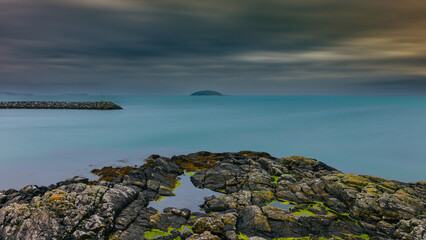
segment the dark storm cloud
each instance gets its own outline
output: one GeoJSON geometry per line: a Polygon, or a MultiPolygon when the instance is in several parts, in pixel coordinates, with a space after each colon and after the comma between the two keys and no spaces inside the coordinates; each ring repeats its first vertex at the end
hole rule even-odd
{"type": "Polygon", "coordinates": [[[265,1],[235,0],[202,1],[88,0],[3,0],[0,5],[0,87],[10,90],[25,90],[46,93],[54,91],[76,91],[120,93],[185,93],[202,88],[212,88],[230,93],[265,94],[294,93],[300,94],[345,93],[380,93],[377,82],[399,81],[408,88],[416,88],[412,81],[405,80],[409,76],[425,76],[426,40],[426,3],[422,1],[409,1],[405,2],[390,0],[367,1],[313,0],[306,1],[270,0],[265,1]]]}

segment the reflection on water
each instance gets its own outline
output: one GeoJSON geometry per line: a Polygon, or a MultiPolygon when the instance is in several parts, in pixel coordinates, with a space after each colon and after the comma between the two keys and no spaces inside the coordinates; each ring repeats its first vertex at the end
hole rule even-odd
{"type": "Polygon", "coordinates": [[[216,192],[209,189],[201,189],[194,186],[190,179],[190,174],[186,173],[180,176],[181,179],[180,182],[182,184],[173,191],[177,196],[164,197],[158,201],[151,201],[148,206],[156,209],[160,212],[162,212],[164,208],[170,207],[174,207],[178,209],[186,208],[194,212],[203,211],[199,208],[204,202],[204,197],[215,195],[218,196],[223,194],[216,192]]]}
{"type": "Polygon", "coordinates": [[[276,207],[281,209],[288,210],[292,207],[294,206],[294,205],[288,202],[284,202],[276,200],[275,201],[268,203],[268,206],[276,207]]]}

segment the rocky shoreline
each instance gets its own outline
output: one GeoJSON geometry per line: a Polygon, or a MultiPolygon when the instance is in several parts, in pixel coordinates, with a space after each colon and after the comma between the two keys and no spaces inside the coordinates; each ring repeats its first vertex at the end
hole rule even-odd
{"type": "Polygon", "coordinates": [[[275,158],[266,153],[244,151],[236,153],[217,153],[201,152],[169,158],[156,155],[151,155],[141,167],[106,168],[93,170],[101,178],[97,181],[80,178],[69,179],[47,187],[27,186],[19,191],[15,190],[0,191],[0,239],[208,239],[281,239],[426,239],[426,182],[403,183],[372,176],[345,174],[319,161],[299,156],[275,158]],[[186,172],[191,172],[191,181],[197,188],[207,188],[218,192],[218,196],[206,197],[199,213],[185,209],[167,208],[160,212],[148,205],[150,201],[160,200],[165,196],[174,196],[173,189],[179,186],[179,177],[186,172]],[[278,203],[291,206],[287,209],[276,207],[278,203]]]}
{"type": "Polygon", "coordinates": [[[108,101],[94,102],[68,102],[46,101],[9,101],[5,102],[0,102],[0,109],[68,109],[91,110],[121,110],[121,107],[113,103],[108,101]]]}

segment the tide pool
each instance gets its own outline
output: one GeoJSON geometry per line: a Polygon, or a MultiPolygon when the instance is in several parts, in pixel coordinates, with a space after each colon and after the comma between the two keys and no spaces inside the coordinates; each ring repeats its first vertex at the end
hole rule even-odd
{"type": "Polygon", "coordinates": [[[191,212],[200,212],[204,211],[199,207],[205,202],[204,197],[209,197],[214,195],[219,197],[222,193],[215,192],[211,190],[206,188],[202,189],[194,186],[190,179],[190,174],[186,173],[178,177],[179,185],[173,190],[174,196],[166,196],[161,198],[156,201],[151,201],[147,207],[153,207],[161,213],[165,208],[172,207],[179,209],[185,208],[191,210],[191,212]]]}

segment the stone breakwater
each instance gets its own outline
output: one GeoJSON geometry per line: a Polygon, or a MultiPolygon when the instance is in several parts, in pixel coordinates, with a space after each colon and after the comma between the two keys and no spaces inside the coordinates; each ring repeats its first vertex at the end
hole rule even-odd
{"type": "Polygon", "coordinates": [[[9,101],[7,102],[0,102],[0,109],[70,109],[93,110],[121,110],[121,107],[113,103],[108,101],[96,102],[68,102],[46,101],[17,101],[13,102],[9,101]]]}
{"type": "Polygon", "coordinates": [[[242,239],[426,239],[426,182],[403,183],[365,175],[345,174],[319,161],[299,156],[275,158],[266,153],[244,151],[236,153],[217,153],[201,152],[169,158],[156,155],[151,155],[141,167],[106,168],[93,170],[101,178],[93,183],[87,179],[70,179],[48,187],[27,186],[19,191],[15,190],[0,191],[0,239],[208,239],[214,240],[223,239],[233,240],[242,239]],[[187,209],[166,208],[161,212],[148,206],[150,201],[161,200],[163,196],[173,196],[173,189],[179,185],[179,177],[184,171],[191,172],[191,181],[197,188],[207,188],[223,194],[206,198],[202,206],[203,212],[192,212],[187,209]],[[275,201],[292,204],[292,208],[286,209],[270,206],[275,201]]]}

